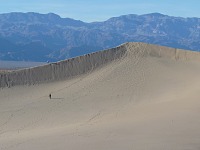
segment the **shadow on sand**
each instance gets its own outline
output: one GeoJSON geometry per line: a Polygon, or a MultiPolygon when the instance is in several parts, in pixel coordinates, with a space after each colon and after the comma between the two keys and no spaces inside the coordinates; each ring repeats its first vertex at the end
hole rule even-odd
{"type": "Polygon", "coordinates": [[[60,100],[61,99],[65,99],[63,98],[50,98],[56,100],[56,99],[60,100]]]}

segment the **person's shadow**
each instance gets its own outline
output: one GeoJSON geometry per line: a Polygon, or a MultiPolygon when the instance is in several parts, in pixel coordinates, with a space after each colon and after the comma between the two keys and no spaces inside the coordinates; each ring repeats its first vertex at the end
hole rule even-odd
{"type": "Polygon", "coordinates": [[[51,97],[51,99],[55,99],[55,100],[57,99],[60,100],[65,98],[57,98],[51,97]]]}

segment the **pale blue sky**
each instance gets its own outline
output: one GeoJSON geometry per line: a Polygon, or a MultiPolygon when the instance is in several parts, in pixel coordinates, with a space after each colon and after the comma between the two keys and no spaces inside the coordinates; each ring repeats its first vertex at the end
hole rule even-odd
{"type": "Polygon", "coordinates": [[[64,18],[67,17],[88,22],[97,21],[101,21],[106,20],[112,17],[128,14],[143,14],[157,12],[165,14],[174,16],[189,17],[200,17],[200,0],[103,0],[99,1],[91,0],[0,0],[0,13],[17,12],[30,12],[47,13],[52,12],[57,14],[64,18]]]}

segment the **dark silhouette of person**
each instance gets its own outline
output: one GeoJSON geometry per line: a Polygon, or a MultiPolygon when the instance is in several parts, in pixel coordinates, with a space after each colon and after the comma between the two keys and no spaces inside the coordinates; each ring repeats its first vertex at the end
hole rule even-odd
{"type": "Polygon", "coordinates": [[[50,93],[49,96],[50,100],[52,96],[51,95],[50,93]]]}

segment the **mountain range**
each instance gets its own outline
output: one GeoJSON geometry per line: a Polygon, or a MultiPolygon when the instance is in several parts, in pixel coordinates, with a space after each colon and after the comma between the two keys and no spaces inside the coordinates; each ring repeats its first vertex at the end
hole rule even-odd
{"type": "Polygon", "coordinates": [[[82,21],[69,18],[62,18],[54,13],[42,14],[30,12],[31,13],[12,13],[0,14],[0,60],[29,61],[56,61],[78,56],[81,55],[117,46],[125,42],[142,42],[178,48],[200,51],[200,18],[186,18],[169,16],[158,13],[154,13],[142,15],[137,15],[133,14],[114,17],[102,22],[95,22],[87,23],[82,21]]]}

